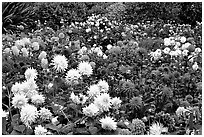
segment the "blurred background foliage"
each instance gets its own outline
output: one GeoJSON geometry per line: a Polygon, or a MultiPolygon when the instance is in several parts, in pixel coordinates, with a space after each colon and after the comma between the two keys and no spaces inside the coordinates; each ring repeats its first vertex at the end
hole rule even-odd
{"type": "Polygon", "coordinates": [[[75,21],[86,21],[87,17],[93,14],[102,14],[112,19],[126,23],[135,24],[138,22],[149,21],[158,21],[166,23],[189,24],[193,27],[196,25],[196,22],[202,22],[202,2],[122,2],[118,3],[114,2],[56,2],[25,2],[27,3],[19,2],[2,2],[2,27],[3,33],[11,33],[19,28],[18,26],[22,25],[24,28],[29,30],[36,29],[39,22],[44,23],[55,30],[57,30],[61,25],[61,20],[69,24],[75,21]]]}

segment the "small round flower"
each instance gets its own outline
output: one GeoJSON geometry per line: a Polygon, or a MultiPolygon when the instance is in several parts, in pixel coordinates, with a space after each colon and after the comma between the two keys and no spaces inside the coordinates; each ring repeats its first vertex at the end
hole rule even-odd
{"type": "Polygon", "coordinates": [[[172,43],[169,41],[172,41],[168,38],[164,38],[164,45],[166,46],[168,46],[172,43]]]}
{"type": "Polygon", "coordinates": [[[37,42],[33,42],[32,45],[33,49],[35,50],[39,50],[39,43],[37,42]]]}
{"type": "Polygon", "coordinates": [[[52,112],[51,114],[50,110],[47,109],[43,107],[43,109],[42,107],[39,111],[39,115],[40,117],[43,121],[47,120],[50,120],[52,116],[52,112]]]}
{"type": "Polygon", "coordinates": [[[31,44],[30,38],[23,38],[22,40],[25,45],[27,45],[31,44]]]}
{"type": "Polygon", "coordinates": [[[61,32],[60,34],[59,32],[59,38],[64,38],[65,36],[65,34],[61,32]]]}
{"type": "Polygon", "coordinates": [[[100,89],[98,85],[95,84],[90,86],[88,91],[87,92],[89,96],[90,97],[94,97],[98,95],[100,95],[100,89]]]}
{"type": "Polygon", "coordinates": [[[32,79],[36,79],[38,74],[36,69],[30,68],[29,68],[25,71],[24,75],[25,74],[26,81],[27,80],[32,79]]]}
{"type": "Polygon", "coordinates": [[[48,131],[46,130],[48,129],[46,129],[40,125],[36,126],[38,127],[35,127],[34,133],[36,134],[34,135],[46,135],[48,131]]]}
{"type": "Polygon", "coordinates": [[[94,104],[92,102],[90,105],[84,108],[83,109],[83,114],[85,114],[87,116],[92,117],[97,115],[99,111],[98,107],[94,104]]]}
{"type": "Polygon", "coordinates": [[[167,47],[162,51],[166,54],[170,54],[168,53],[172,50],[168,47],[167,47]]]}
{"type": "Polygon", "coordinates": [[[41,60],[44,58],[46,58],[47,54],[45,51],[43,51],[39,54],[38,59],[41,60]]]}
{"type": "Polygon", "coordinates": [[[119,108],[121,104],[122,101],[117,97],[113,98],[112,97],[111,103],[114,108],[119,108]]]}
{"type": "Polygon", "coordinates": [[[187,56],[189,51],[187,50],[183,50],[182,54],[183,56],[187,56]]]}
{"type": "Polygon", "coordinates": [[[101,51],[96,54],[100,57],[103,56],[103,52],[101,51]]]}
{"type": "Polygon", "coordinates": [[[112,45],[110,44],[109,45],[108,43],[107,48],[109,51],[112,47],[112,45]]]}
{"type": "Polygon", "coordinates": [[[11,50],[10,48],[5,48],[4,51],[5,54],[9,54],[11,50]]]}
{"type": "Polygon", "coordinates": [[[15,43],[15,45],[19,50],[23,47],[25,47],[25,45],[23,41],[24,40],[16,40],[15,43]]]}
{"type": "Polygon", "coordinates": [[[12,46],[11,49],[14,55],[18,56],[20,51],[17,46],[12,46]]]}
{"type": "Polygon", "coordinates": [[[57,125],[59,123],[58,118],[58,116],[55,117],[51,119],[53,120],[51,120],[53,125],[57,125]]]}
{"type": "Polygon", "coordinates": [[[32,105],[26,104],[26,105],[22,107],[20,114],[20,118],[23,123],[28,127],[30,127],[31,124],[36,121],[36,120],[38,116],[38,112],[36,107],[32,105]]]}
{"type": "Polygon", "coordinates": [[[132,134],[137,135],[143,135],[145,130],[145,125],[143,121],[137,118],[138,119],[133,119],[131,124],[130,127],[132,134]]]}
{"type": "Polygon", "coordinates": [[[93,70],[89,62],[81,62],[80,64],[79,62],[78,69],[81,75],[87,75],[88,76],[92,75],[93,71],[93,70]]]}
{"type": "Polygon", "coordinates": [[[187,42],[188,43],[183,44],[181,48],[183,50],[188,49],[188,48],[191,44],[187,42]]]}
{"type": "Polygon", "coordinates": [[[22,48],[21,50],[23,54],[24,57],[28,57],[28,50],[26,48],[22,48]]]}
{"type": "Polygon", "coordinates": [[[103,118],[99,120],[101,123],[103,129],[110,130],[116,130],[117,126],[117,122],[114,121],[113,118],[109,117],[105,117],[107,118],[103,118]]]}
{"type": "Polygon", "coordinates": [[[99,109],[99,110],[103,112],[104,111],[109,111],[109,108],[111,108],[111,99],[109,95],[110,94],[104,93],[100,95],[99,95],[95,98],[94,103],[99,109]]]}
{"type": "Polygon", "coordinates": [[[183,115],[183,114],[188,110],[183,107],[178,107],[176,111],[176,115],[179,116],[183,115]]]}
{"type": "Polygon", "coordinates": [[[195,62],[192,67],[193,70],[197,70],[199,67],[197,64],[197,62],[195,62]]]}
{"type": "Polygon", "coordinates": [[[118,131],[118,135],[132,135],[132,133],[127,129],[119,129],[118,131]]]}
{"type": "Polygon", "coordinates": [[[18,94],[20,95],[17,94],[13,96],[15,97],[12,98],[12,103],[14,107],[15,108],[19,108],[19,109],[26,105],[28,101],[28,97],[27,99],[25,95],[22,95],[18,94]]]}
{"type": "Polygon", "coordinates": [[[41,60],[41,67],[44,69],[48,68],[48,59],[44,58],[41,60]]]}
{"type": "Polygon", "coordinates": [[[202,51],[200,48],[195,48],[195,53],[198,54],[202,51]]]}
{"type": "Polygon", "coordinates": [[[162,127],[164,126],[160,123],[153,123],[150,127],[150,135],[161,135],[164,131],[165,133],[168,132],[168,128],[166,127],[162,127]]]}
{"type": "Polygon", "coordinates": [[[74,69],[72,69],[68,71],[66,75],[66,78],[65,79],[68,84],[77,84],[78,83],[78,79],[82,78],[81,77],[81,75],[78,70],[74,69]]]}
{"type": "Polygon", "coordinates": [[[109,88],[109,87],[108,83],[104,80],[100,80],[97,85],[98,85],[99,88],[101,92],[108,92],[109,88]]]}
{"type": "Polygon", "coordinates": [[[56,71],[60,72],[65,71],[65,70],[68,66],[68,62],[66,57],[63,55],[56,55],[52,61],[53,63],[52,64],[54,65],[54,69],[56,69],[56,71]]]}
{"type": "Polygon", "coordinates": [[[34,104],[43,104],[45,101],[45,97],[43,95],[35,94],[37,95],[33,95],[31,98],[31,102],[34,104]]]}
{"type": "Polygon", "coordinates": [[[180,39],[181,43],[185,43],[186,41],[186,39],[183,35],[180,39]]]}
{"type": "Polygon", "coordinates": [[[103,59],[107,59],[109,57],[105,54],[103,54],[103,59]]]}

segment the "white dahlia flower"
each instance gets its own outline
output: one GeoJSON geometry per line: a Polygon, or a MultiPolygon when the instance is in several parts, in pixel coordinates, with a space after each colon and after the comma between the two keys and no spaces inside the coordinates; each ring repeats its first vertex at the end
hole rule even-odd
{"type": "Polygon", "coordinates": [[[65,70],[68,66],[68,62],[66,57],[63,55],[57,55],[53,58],[52,63],[54,66],[54,70],[55,68],[57,72],[60,72],[65,71],[65,70]]]}
{"type": "Polygon", "coordinates": [[[109,87],[108,83],[104,80],[100,80],[97,85],[98,85],[99,88],[101,92],[108,92],[109,88],[109,87]]]}
{"type": "Polygon", "coordinates": [[[168,47],[167,47],[162,51],[166,54],[170,54],[168,53],[172,50],[168,47]]]}
{"type": "Polygon", "coordinates": [[[98,107],[94,104],[92,102],[90,105],[84,108],[83,109],[83,114],[85,114],[87,116],[92,117],[97,115],[99,111],[98,107]]]}
{"type": "Polygon", "coordinates": [[[17,82],[13,85],[12,84],[11,90],[14,95],[17,94],[23,94],[23,93],[21,89],[22,89],[22,84],[17,82]]]}
{"type": "Polygon", "coordinates": [[[104,111],[109,111],[109,108],[111,108],[111,99],[109,95],[110,94],[104,93],[100,95],[95,98],[94,103],[99,109],[99,110],[103,112],[104,111]]]}
{"type": "Polygon", "coordinates": [[[162,127],[164,126],[160,123],[153,123],[150,127],[150,135],[161,135],[164,131],[165,133],[168,132],[168,128],[166,127],[162,127]]]}
{"type": "Polygon", "coordinates": [[[90,97],[94,97],[98,95],[100,95],[100,89],[98,85],[95,84],[90,86],[88,91],[87,92],[89,96],[90,97]]]}
{"type": "Polygon", "coordinates": [[[26,81],[27,80],[32,79],[36,79],[38,74],[36,69],[30,68],[29,68],[25,71],[24,75],[25,74],[26,81]]]}
{"type": "Polygon", "coordinates": [[[46,130],[48,129],[46,129],[40,125],[36,126],[38,127],[35,127],[34,133],[36,134],[34,135],[46,135],[48,131],[46,130]]]}
{"type": "Polygon", "coordinates": [[[89,76],[92,75],[93,71],[91,64],[88,62],[82,62],[78,65],[78,69],[81,75],[85,75],[89,76]]]}
{"type": "Polygon", "coordinates": [[[38,112],[36,107],[32,105],[26,104],[26,105],[22,107],[20,114],[20,118],[23,123],[28,127],[30,127],[31,124],[36,121],[36,120],[38,116],[38,112]]]}
{"type": "Polygon", "coordinates": [[[45,101],[45,97],[43,95],[35,94],[37,95],[33,95],[31,98],[32,103],[35,104],[43,104],[45,101]]]}
{"type": "Polygon", "coordinates": [[[78,70],[74,69],[72,69],[68,71],[66,75],[66,78],[65,79],[68,84],[73,83],[71,82],[76,82],[76,84],[78,80],[81,76],[81,75],[78,70]]]}
{"type": "Polygon", "coordinates": [[[116,108],[120,107],[122,101],[117,97],[113,98],[112,97],[111,103],[114,108],[116,108]]]}
{"type": "Polygon", "coordinates": [[[79,97],[77,96],[72,92],[70,96],[70,99],[75,103],[77,104],[81,101],[79,101],[79,97]]]}
{"type": "Polygon", "coordinates": [[[51,119],[52,115],[52,114],[49,109],[47,109],[43,107],[43,109],[42,107],[39,111],[39,115],[41,119],[45,121],[46,120],[47,120],[51,119]]]}
{"type": "Polygon", "coordinates": [[[13,99],[12,97],[12,103],[14,107],[15,108],[19,108],[19,109],[26,105],[28,101],[28,97],[27,99],[25,95],[15,94],[17,95],[14,95],[13,99]]]}
{"type": "Polygon", "coordinates": [[[109,117],[105,117],[107,118],[102,118],[100,121],[103,129],[110,130],[116,130],[117,126],[117,122],[114,121],[113,118],[109,117]]]}

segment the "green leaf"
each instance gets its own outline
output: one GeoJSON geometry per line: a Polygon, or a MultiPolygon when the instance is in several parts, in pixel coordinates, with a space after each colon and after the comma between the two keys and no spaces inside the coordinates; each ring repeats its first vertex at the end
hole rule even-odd
{"type": "Polygon", "coordinates": [[[19,114],[15,114],[14,116],[13,114],[13,120],[14,122],[19,121],[20,117],[20,115],[19,114]]]}
{"type": "Polygon", "coordinates": [[[10,135],[21,135],[23,134],[15,130],[13,130],[10,135]]]}
{"type": "Polygon", "coordinates": [[[52,124],[47,124],[46,123],[45,128],[50,129],[55,131],[59,131],[59,128],[56,126],[52,124]]]}
{"type": "Polygon", "coordinates": [[[96,135],[98,131],[98,128],[93,126],[91,126],[90,128],[89,126],[89,131],[92,135],[96,135]]]}
{"type": "Polygon", "coordinates": [[[7,125],[6,117],[2,117],[2,134],[6,134],[6,123],[7,125]]]}
{"type": "Polygon", "coordinates": [[[75,124],[72,123],[68,124],[61,128],[59,132],[66,134],[68,134],[73,130],[74,126],[74,125],[75,124]]]}
{"type": "Polygon", "coordinates": [[[25,133],[27,135],[32,135],[34,131],[32,131],[34,130],[30,128],[26,128],[25,133]]]}
{"type": "Polygon", "coordinates": [[[17,125],[19,126],[14,126],[13,129],[22,133],[24,132],[26,128],[25,125],[17,125]]]}

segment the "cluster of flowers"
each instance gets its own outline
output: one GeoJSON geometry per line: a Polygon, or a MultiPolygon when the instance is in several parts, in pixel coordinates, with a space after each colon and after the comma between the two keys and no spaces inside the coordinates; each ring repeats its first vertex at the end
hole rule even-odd
{"type": "MultiPolygon", "coordinates": [[[[20,120],[29,128],[31,128],[32,123],[35,123],[39,117],[42,121],[50,120],[52,116],[52,113],[47,108],[43,107],[40,108],[40,110],[37,110],[38,107],[42,105],[45,101],[45,97],[37,91],[38,86],[36,85],[35,80],[36,79],[38,74],[36,70],[31,68],[29,68],[25,71],[25,75],[26,81],[25,81],[21,83],[16,83],[12,86],[11,90],[14,95],[14,96],[12,99],[12,103],[14,107],[20,110],[20,120]]],[[[47,130],[45,129],[40,125],[37,125],[39,126],[35,128],[35,134],[38,135],[43,135],[47,134],[47,130]]]]}
{"type": "MultiPolygon", "coordinates": [[[[83,114],[89,117],[94,117],[98,116],[102,113],[104,112],[108,112],[110,108],[117,109],[120,107],[122,101],[118,98],[117,97],[111,98],[109,94],[108,93],[109,87],[108,83],[104,80],[100,80],[98,83],[90,86],[88,91],[87,92],[88,95],[87,96],[80,93],[77,97],[72,91],[72,93],[70,97],[73,102],[77,104],[85,104],[85,102],[89,102],[91,104],[81,109],[83,110],[83,114]]],[[[102,127],[103,128],[109,130],[116,130],[117,124],[118,123],[114,121],[113,118],[106,116],[108,117],[103,118],[100,120],[102,127]]]]}

